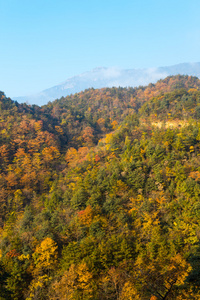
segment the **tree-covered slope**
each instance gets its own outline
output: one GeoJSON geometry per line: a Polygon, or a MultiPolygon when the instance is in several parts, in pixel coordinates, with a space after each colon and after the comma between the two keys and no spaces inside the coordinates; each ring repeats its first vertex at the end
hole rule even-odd
{"type": "Polygon", "coordinates": [[[200,81],[196,78],[184,76],[168,77],[154,85],[134,89],[113,89],[90,90],[58,100],[41,108],[18,104],[1,94],[0,127],[1,134],[0,147],[1,172],[0,177],[1,223],[0,238],[0,299],[99,299],[138,299],[143,300],[170,299],[199,299],[200,234],[200,125],[199,118],[200,96],[200,81]]]}

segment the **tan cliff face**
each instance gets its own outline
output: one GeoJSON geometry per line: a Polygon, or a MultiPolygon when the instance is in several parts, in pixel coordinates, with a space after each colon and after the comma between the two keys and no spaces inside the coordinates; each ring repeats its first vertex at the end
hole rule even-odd
{"type": "Polygon", "coordinates": [[[188,125],[188,121],[180,120],[171,120],[167,121],[159,121],[150,123],[152,124],[152,125],[157,127],[160,128],[164,127],[165,128],[174,128],[183,127],[188,125]]]}

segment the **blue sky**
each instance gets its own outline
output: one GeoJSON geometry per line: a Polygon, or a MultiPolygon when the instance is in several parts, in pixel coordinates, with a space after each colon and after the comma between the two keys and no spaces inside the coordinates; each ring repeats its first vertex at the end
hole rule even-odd
{"type": "Polygon", "coordinates": [[[184,62],[200,62],[200,0],[170,0],[166,1],[160,0],[73,0],[0,0],[0,13],[1,17],[0,34],[1,41],[0,46],[0,90],[4,91],[10,97],[32,94],[60,83],[73,76],[98,67],[118,67],[123,69],[156,67],[161,66],[167,66],[184,62]]]}

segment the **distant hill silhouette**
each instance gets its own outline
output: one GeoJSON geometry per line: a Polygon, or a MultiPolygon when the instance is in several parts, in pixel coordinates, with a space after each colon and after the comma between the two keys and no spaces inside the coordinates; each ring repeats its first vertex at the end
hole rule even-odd
{"type": "Polygon", "coordinates": [[[46,104],[50,101],[61,98],[62,96],[66,97],[65,96],[79,92],[89,88],[117,87],[136,87],[142,85],[148,85],[149,83],[153,83],[170,75],[175,75],[179,74],[184,75],[190,75],[200,77],[200,63],[184,63],[166,67],[153,68],[141,69],[135,69],[121,70],[113,67],[109,68],[100,67],[73,77],[68,79],[64,82],[60,84],[33,95],[20,97],[12,97],[19,102],[27,102],[30,104],[36,104],[40,106],[46,104]]]}

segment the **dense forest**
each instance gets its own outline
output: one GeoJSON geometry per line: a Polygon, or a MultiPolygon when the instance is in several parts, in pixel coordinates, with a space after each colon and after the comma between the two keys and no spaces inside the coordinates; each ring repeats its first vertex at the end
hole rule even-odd
{"type": "Polygon", "coordinates": [[[0,262],[0,300],[107,300],[200,300],[200,80],[193,76],[171,76],[145,87],[92,89],[60,99],[41,107],[34,105],[20,104],[6,97],[4,93],[0,91],[0,262]]]}

